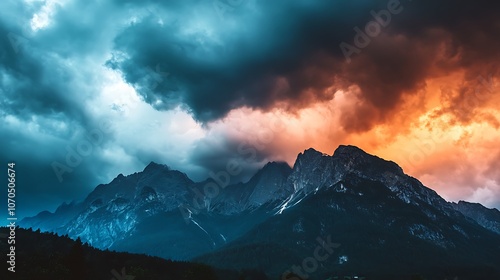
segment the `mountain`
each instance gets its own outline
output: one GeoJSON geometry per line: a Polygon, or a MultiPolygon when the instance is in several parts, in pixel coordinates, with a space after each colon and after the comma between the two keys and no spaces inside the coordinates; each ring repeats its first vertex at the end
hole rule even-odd
{"type": "Polygon", "coordinates": [[[500,211],[496,209],[489,209],[478,203],[471,203],[463,201],[459,201],[458,203],[452,203],[452,207],[456,210],[460,212],[467,217],[472,219],[480,225],[499,234],[500,234],[500,211]]]}
{"type": "Polygon", "coordinates": [[[215,197],[209,200],[210,204],[207,206],[211,212],[226,215],[230,215],[243,212],[244,210],[256,209],[266,204],[276,202],[280,202],[290,195],[294,189],[288,188],[285,184],[288,176],[292,170],[287,163],[281,162],[270,162],[260,170],[247,182],[227,186],[215,197]]]}
{"type": "Polygon", "coordinates": [[[292,168],[285,163],[276,162],[268,163],[247,182],[227,185],[229,174],[219,173],[202,182],[194,182],[183,173],[155,163],[149,164],[143,171],[127,176],[120,175],[108,184],[97,186],[84,201],[63,206],[54,213],[45,212],[22,221],[21,225],[78,237],[98,248],[140,253],[180,260],[194,260],[225,269],[256,269],[264,271],[270,278],[291,279],[325,279],[329,277],[363,275],[372,279],[404,279],[418,273],[432,279],[460,277],[475,279],[500,275],[499,263],[500,235],[498,228],[500,221],[498,210],[488,209],[478,204],[450,203],[412,177],[405,174],[397,164],[369,154],[354,146],[339,146],[331,156],[311,149],[299,154],[292,168]],[[320,261],[317,257],[320,251],[326,256],[320,261]]]}
{"type": "Polygon", "coordinates": [[[167,166],[151,162],[143,171],[127,176],[120,174],[108,184],[98,186],[82,202],[62,205],[53,214],[45,211],[34,217],[27,218],[20,222],[22,226],[69,235],[74,238],[79,237],[93,246],[103,249],[112,249],[137,253],[145,253],[170,259],[187,260],[202,253],[210,251],[235,238],[265,218],[266,214],[262,211],[254,211],[243,226],[236,214],[255,210],[260,206],[269,202],[279,202],[290,192],[283,192],[282,186],[292,169],[285,163],[274,162],[265,165],[249,182],[226,186],[219,196],[209,200],[203,193],[206,186],[216,182],[212,179],[197,183],[189,179],[186,174],[172,169],[167,166]],[[187,224],[182,211],[186,211],[181,205],[197,205],[200,213],[187,224]],[[227,229],[220,233],[221,224],[227,229]]]}
{"type": "MultiPolygon", "coordinates": [[[[288,279],[286,272],[291,271],[310,279],[326,279],[334,274],[340,277],[362,275],[371,279],[403,279],[411,277],[410,272],[425,275],[431,279],[442,279],[460,276],[466,279],[479,279],[500,274],[498,267],[499,260],[500,235],[486,229],[454,209],[452,205],[424,186],[417,180],[407,175],[394,163],[367,154],[355,147],[342,146],[331,156],[309,149],[299,155],[287,183],[294,187],[295,192],[277,208],[275,214],[236,240],[211,253],[195,258],[195,260],[220,267],[256,267],[274,276],[282,275],[282,279],[288,279]],[[331,240],[327,243],[339,245],[330,247],[331,252],[323,262],[313,259],[319,240],[331,240]]],[[[290,279],[300,279],[290,275],[290,279]]]]}

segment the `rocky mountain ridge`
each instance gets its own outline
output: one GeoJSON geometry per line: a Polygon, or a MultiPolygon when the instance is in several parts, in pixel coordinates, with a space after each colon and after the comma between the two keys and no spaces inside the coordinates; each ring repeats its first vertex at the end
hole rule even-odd
{"type": "MultiPolygon", "coordinates": [[[[366,153],[355,146],[339,146],[331,156],[310,148],[299,154],[293,167],[281,162],[268,163],[247,182],[223,186],[211,195],[207,195],[206,187],[218,183],[212,178],[199,183],[190,180],[187,175],[160,164],[150,163],[143,171],[126,176],[120,174],[109,184],[97,186],[83,202],[62,205],[53,213],[43,212],[34,217],[24,219],[20,225],[70,235],[99,248],[147,254],[179,260],[196,260],[218,267],[233,269],[259,268],[276,277],[285,266],[285,261],[299,261],[317,237],[335,233],[348,250],[338,257],[355,258],[350,262],[331,262],[331,266],[340,269],[355,269],[348,265],[366,258],[360,251],[384,250],[409,262],[417,262],[423,270],[433,257],[469,249],[470,258],[454,256],[452,264],[470,263],[477,265],[496,260],[495,251],[500,249],[500,211],[465,202],[449,203],[414,178],[405,174],[397,164],[366,153]],[[255,255],[256,263],[248,263],[247,246],[274,250],[261,255],[255,255]],[[283,260],[283,264],[270,267],[257,261],[266,259],[268,254],[283,260]],[[425,253],[418,253],[413,260],[395,247],[404,248],[408,252],[414,250],[413,242],[425,253]],[[364,236],[363,232],[373,232],[373,236],[364,236]]],[[[375,269],[360,262],[356,268],[368,270],[375,269]]]]}

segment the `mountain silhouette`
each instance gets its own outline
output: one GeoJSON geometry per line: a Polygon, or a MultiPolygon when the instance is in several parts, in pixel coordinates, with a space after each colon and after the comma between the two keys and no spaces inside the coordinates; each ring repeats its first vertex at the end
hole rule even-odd
{"type": "Polygon", "coordinates": [[[126,176],[121,174],[108,184],[98,186],[81,202],[61,205],[54,213],[45,212],[23,220],[20,225],[79,238],[97,248],[153,255],[174,260],[193,260],[224,269],[258,269],[275,279],[326,279],[330,277],[372,277],[366,279],[409,279],[415,275],[424,275],[427,279],[500,277],[500,211],[465,202],[453,203],[448,202],[416,179],[405,174],[397,164],[367,153],[357,147],[341,145],[330,155],[309,148],[298,155],[293,168],[282,162],[270,162],[246,182],[227,185],[224,176],[215,176],[202,182],[194,182],[185,174],[158,163],[150,163],[143,171],[126,176]],[[317,240],[330,240],[328,244],[339,244],[336,248],[324,248],[332,251],[324,261],[308,259],[322,243],[317,240]]]}

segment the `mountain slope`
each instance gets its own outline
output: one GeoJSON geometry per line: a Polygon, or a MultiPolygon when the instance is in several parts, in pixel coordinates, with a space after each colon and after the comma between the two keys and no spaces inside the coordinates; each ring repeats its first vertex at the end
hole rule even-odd
{"type": "Polygon", "coordinates": [[[500,258],[497,253],[500,249],[500,236],[486,230],[474,221],[465,217],[436,193],[422,185],[418,180],[404,174],[401,168],[394,163],[367,154],[355,146],[340,146],[332,156],[309,149],[299,155],[287,182],[295,191],[273,210],[275,215],[233,242],[213,252],[200,257],[195,260],[222,267],[241,268],[251,266],[264,270],[272,277],[286,277],[285,272],[294,264],[301,264],[306,256],[310,256],[314,251],[318,238],[330,238],[342,245],[324,262],[320,262],[311,279],[321,279],[330,276],[332,271],[347,275],[368,275],[372,278],[388,277],[387,272],[395,279],[410,277],[412,273],[436,277],[440,279],[453,276],[447,273],[472,277],[479,271],[486,271],[486,274],[500,275],[496,264],[500,263],[500,258]],[[271,254],[275,262],[266,261],[271,254]]]}
{"type": "Polygon", "coordinates": [[[369,279],[409,279],[413,275],[420,274],[432,279],[443,279],[461,275],[466,279],[473,279],[477,271],[487,271],[486,275],[500,276],[497,264],[499,263],[500,237],[458,215],[451,217],[429,206],[424,214],[419,206],[407,203],[391,193],[390,189],[379,182],[364,179],[351,174],[333,186],[321,189],[314,193],[305,197],[300,203],[270,218],[240,238],[215,252],[199,257],[194,260],[224,268],[238,268],[253,267],[266,271],[271,278],[284,277],[284,273],[294,265],[301,267],[305,259],[314,256],[318,238],[332,242],[340,245],[322,262],[317,261],[318,267],[311,273],[300,270],[311,279],[326,279],[334,273],[347,276],[363,275],[369,279]]]}
{"type": "Polygon", "coordinates": [[[471,203],[463,201],[459,201],[458,203],[452,203],[452,207],[467,217],[472,219],[480,225],[499,234],[500,234],[500,211],[496,209],[489,209],[478,203],[471,203]]]}

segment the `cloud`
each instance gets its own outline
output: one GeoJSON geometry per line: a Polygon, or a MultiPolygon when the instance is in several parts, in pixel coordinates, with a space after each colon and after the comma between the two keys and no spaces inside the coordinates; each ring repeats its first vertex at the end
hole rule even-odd
{"type": "MultiPolygon", "coordinates": [[[[320,24],[327,25],[328,17],[335,18],[336,11],[331,15],[320,14],[319,21],[310,26],[306,24],[325,4],[284,4],[279,6],[271,3],[258,2],[258,12],[250,11],[244,15],[231,17],[227,22],[221,21],[211,6],[197,2],[189,7],[194,11],[174,18],[166,16],[160,23],[156,17],[143,17],[122,32],[115,40],[115,56],[109,62],[109,66],[122,72],[126,80],[134,86],[147,102],[159,109],[169,109],[174,106],[183,105],[199,120],[205,122],[215,120],[225,116],[230,110],[245,106],[253,108],[270,109],[283,102],[285,107],[296,108],[317,101],[318,96],[323,100],[332,99],[332,93],[321,93],[325,89],[331,86],[333,76],[324,72],[332,68],[325,63],[309,64],[307,60],[316,54],[312,50],[319,50],[324,46],[316,46],[314,41],[310,42],[308,36],[312,31],[316,32],[320,24]],[[146,81],[140,79],[155,65],[161,65],[170,75],[168,80],[159,87],[151,88],[146,81]],[[202,8],[205,12],[199,13],[202,8]]],[[[157,11],[161,15],[163,10],[157,11]]]]}
{"type": "Polygon", "coordinates": [[[491,75],[484,66],[489,65],[498,54],[494,51],[499,44],[497,18],[493,12],[483,12],[481,18],[471,12],[479,9],[493,11],[496,4],[484,1],[472,4],[464,1],[435,4],[428,1],[411,2],[401,1],[401,13],[392,15],[391,23],[372,42],[348,63],[339,47],[340,42],[351,43],[355,36],[354,27],[364,28],[365,24],[374,20],[371,13],[386,9],[387,3],[362,1],[348,2],[282,2],[278,3],[258,1],[256,11],[240,8],[244,12],[234,14],[225,21],[221,21],[205,1],[189,3],[192,11],[176,6],[181,13],[176,17],[167,12],[167,7],[158,6],[158,16],[143,16],[115,38],[115,56],[107,63],[112,68],[121,71],[127,81],[133,85],[149,104],[160,110],[181,106],[192,113],[196,120],[207,122],[222,118],[231,110],[242,107],[269,110],[278,106],[292,111],[306,107],[313,103],[331,100],[338,90],[346,91],[355,87],[359,103],[348,110],[342,124],[347,130],[355,132],[367,131],[377,124],[390,121],[409,95],[415,95],[424,87],[428,78],[464,67],[470,77],[481,72],[491,75]],[[171,75],[162,86],[152,87],[150,81],[142,79],[156,65],[160,65],[171,75]]]}

